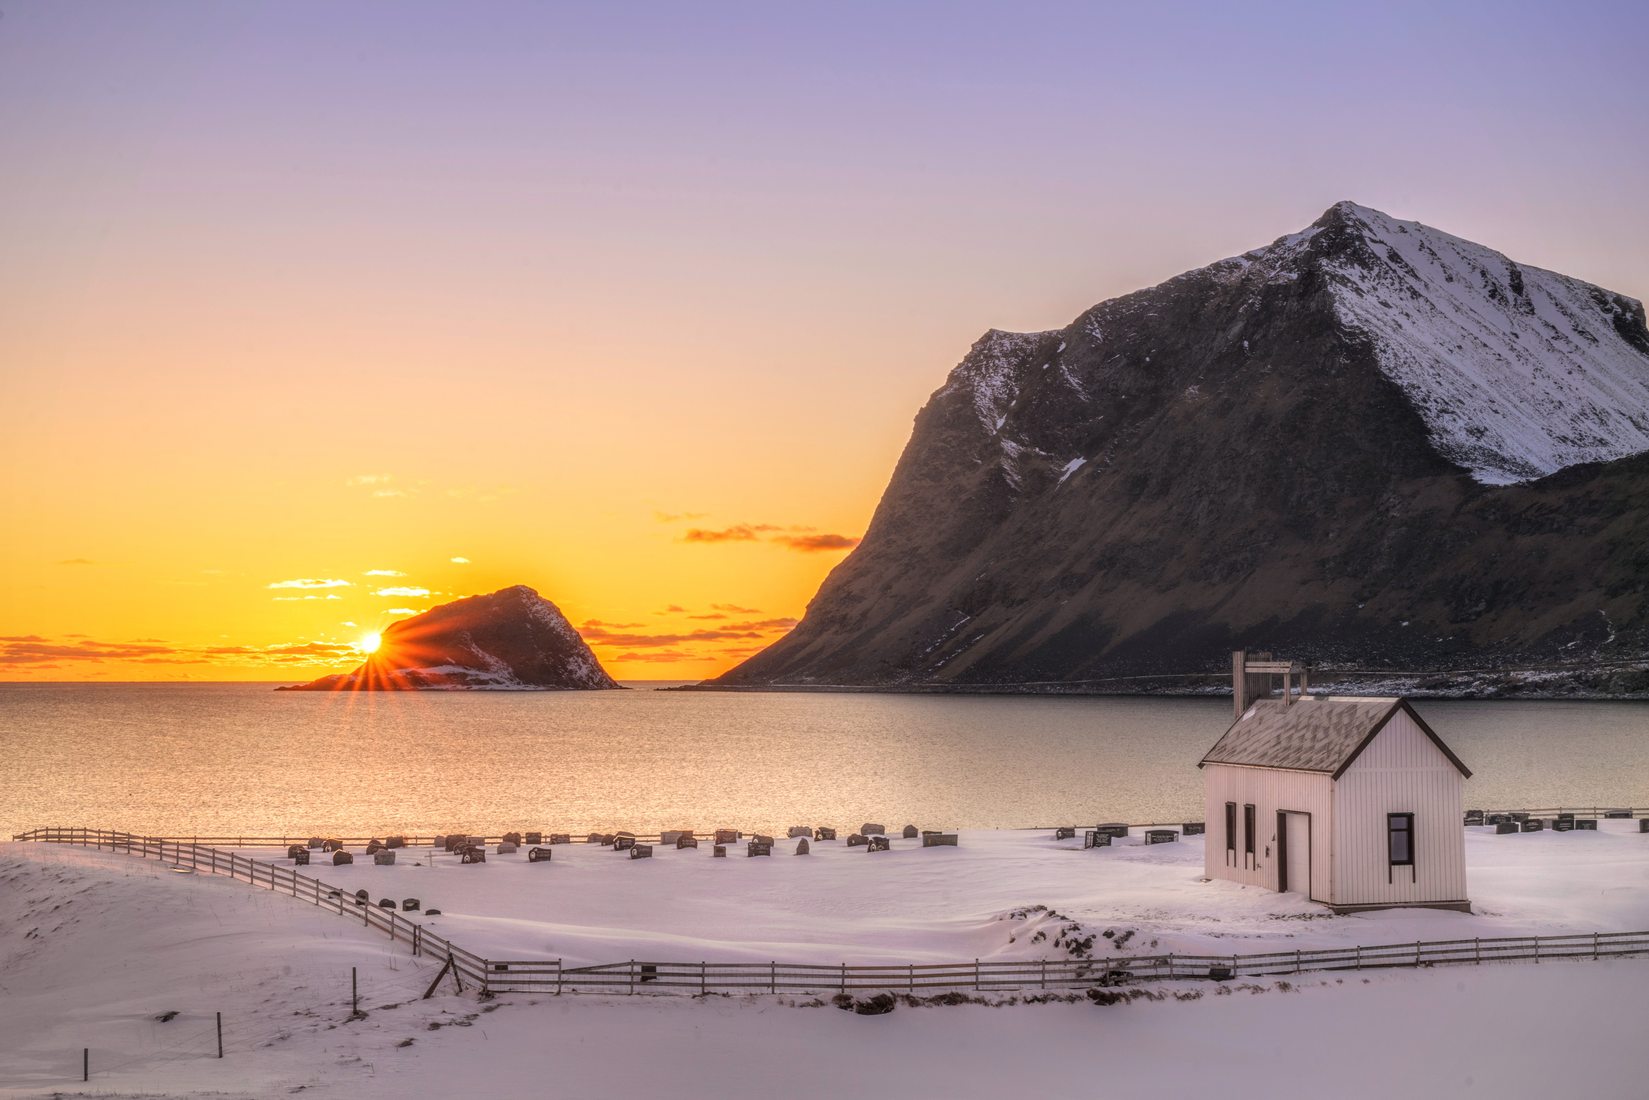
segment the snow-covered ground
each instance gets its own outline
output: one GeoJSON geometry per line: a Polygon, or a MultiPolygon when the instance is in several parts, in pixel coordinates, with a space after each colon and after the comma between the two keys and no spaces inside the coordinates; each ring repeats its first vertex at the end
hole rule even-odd
{"type": "MultiPolygon", "coordinates": [[[[0,844],[0,1096],[66,1095],[385,1096],[831,1097],[873,1090],[907,1096],[1106,1095],[1317,1095],[1362,1096],[1479,1093],[1510,1097],[1589,1092],[1638,1096],[1649,1069],[1639,1003],[1649,960],[1516,964],[1301,976],[1290,981],[1148,983],[1126,1004],[902,1005],[887,1015],[863,1016],[793,997],[501,997],[485,1003],[450,990],[419,1000],[435,969],[349,920],[225,877],[178,873],[153,860],[52,844],[0,844]],[[350,1020],[350,967],[358,968],[364,1018],[350,1020]],[[226,1058],[215,1059],[214,1012],[224,1012],[226,1058]],[[92,1082],[79,1084],[80,1049],[92,1047],[92,1082]]],[[[1200,880],[1200,841],[1088,851],[1038,832],[964,832],[959,849],[918,849],[908,841],[877,855],[821,842],[809,856],[711,859],[708,847],[635,860],[592,845],[560,846],[548,867],[497,855],[478,867],[413,849],[395,866],[315,867],[325,880],[390,896],[415,895],[448,914],[425,922],[462,945],[493,958],[923,961],[1049,956],[1067,924],[1098,932],[1096,954],[1133,929],[1124,951],[1240,951],[1444,937],[1649,928],[1649,839],[1631,822],[1603,822],[1599,833],[1493,835],[1467,830],[1473,915],[1409,911],[1334,918],[1296,897],[1200,880]],[[1062,914],[1010,915],[1041,904],[1062,914]]]]}
{"type": "MultiPolygon", "coordinates": [[[[1051,832],[964,830],[959,847],[928,848],[895,837],[889,852],[872,853],[837,842],[813,842],[809,856],[793,856],[795,841],[779,841],[771,858],[747,858],[741,844],[715,860],[708,845],[680,851],[658,845],[649,861],[585,843],[557,846],[550,864],[528,864],[524,851],[471,866],[425,847],[404,852],[393,868],[364,863],[314,869],[327,882],[380,897],[415,897],[443,912],[425,925],[487,959],[562,959],[571,966],[639,959],[674,962],[919,963],[1070,957],[1052,943],[1072,924],[1078,940],[1098,932],[1097,954],[1241,953],[1459,938],[1649,929],[1649,835],[1638,834],[1636,821],[1602,821],[1597,832],[1495,834],[1487,828],[1466,829],[1470,888],[1477,914],[1406,910],[1335,918],[1300,896],[1203,879],[1203,837],[1147,847],[1138,832],[1112,848],[1083,851],[1080,840],[1054,841],[1051,832]],[[1018,915],[1037,905],[1053,911],[1018,915]],[[1134,931],[1120,950],[1114,939],[1134,931]]],[[[269,849],[244,849],[245,854],[270,859],[269,849]]]]}

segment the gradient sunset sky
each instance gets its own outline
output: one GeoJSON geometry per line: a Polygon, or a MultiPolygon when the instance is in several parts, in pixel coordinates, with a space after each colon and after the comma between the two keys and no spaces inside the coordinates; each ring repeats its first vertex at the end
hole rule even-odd
{"type": "Polygon", "coordinates": [[[1640,298],[1649,292],[1649,5],[1613,4],[803,4],[9,3],[0,29],[0,679],[304,679],[353,665],[362,634],[450,598],[526,582],[559,604],[618,678],[696,678],[718,672],[782,634],[867,524],[920,405],[983,330],[1056,328],[1091,304],[1294,232],[1346,197],[1640,298]]]}

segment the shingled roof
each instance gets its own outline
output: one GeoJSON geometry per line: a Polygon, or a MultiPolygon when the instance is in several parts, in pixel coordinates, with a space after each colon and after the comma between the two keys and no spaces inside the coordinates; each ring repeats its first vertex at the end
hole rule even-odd
{"type": "Polygon", "coordinates": [[[1318,697],[1302,699],[1286,707],[1282,699],[1260,700],[1243,713],[1205,756],[1198,766],[1214,763],[1328,773],[1337,779],[1398,710],[1404,710],[1466,778],[1472,774],[1403,698],[1362,698],[1340,699],[1318,697]]]}

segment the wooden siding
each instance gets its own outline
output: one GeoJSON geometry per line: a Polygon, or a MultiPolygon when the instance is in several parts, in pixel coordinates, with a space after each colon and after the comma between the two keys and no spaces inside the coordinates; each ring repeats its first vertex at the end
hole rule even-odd
{"type": "Polygon", "coordinates": [[[1209,878],[1224,879],[1276,890],[1279,882],[1280,854],[1277,816],[1279,809],[1311,814],[1311,893],[1314,900],[1327,902],[1332,876],[1332,781],[1326,773],[1311,773],[1236,765],[1210,764],[1204,766],[1206,839],[1205,848],[1205,873],[1209,878]],[[1256,837],[1254,858],[1250,864],[1245,858],[1242,833],[1244,804],[1256,806],[1256,837]],[[1224,805],[1228,801],[1237,803],[1235,855],[1227,861],[1224,805]]]}
{"type": "Polygon", "coordinates": [[[1458,770],[1407,714],[1400,709],[1334,785],[1333,847],[1336,854],[1331,897],[1321,898],[1337,905],[1390,904],[1467,900],[1464,851],[1462,778],[1458,770]],[[1414,813],[1414,867],[1390,866],[1387,845],[1388,813],[1414,813]]]}

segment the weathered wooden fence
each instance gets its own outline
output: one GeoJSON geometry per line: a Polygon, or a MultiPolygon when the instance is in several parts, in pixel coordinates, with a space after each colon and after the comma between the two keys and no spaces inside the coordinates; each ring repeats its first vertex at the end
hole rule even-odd
{"type": "MultiPolygon", "coordinates": [[[[318,834],[310,833],[303,836],[211,836],[207,835],[148,837],[150,841],[163,841],[168,844],[189,844],[240,848],[281,847],[304,843],[318,834]]],[[[1519,813],[1534,817],[1551,818],[1568,813],[1578,818],[1602,819],[1611,816],[1622,816],[1629,819],[1649,818],[1649,807],[1606,806],[1572,807],[1537,808],[1486,808],[1484,813],[1505,814],[1519,813]]],[[[322,839],[335,839],[349,847],[363,847],[374,839],[382,840],[390,834],[381,833],[374,837],[328,835],[322,839]]],[[[82,828],[58,826],[14,835],[13,840],[34,839],[36,833],[78,834],[82,828]]],[[[575,844],[584,843],[589,833],[606,831],[587,829],[536,830],[546,838],[554,832],[567,832],[575,844]]],[[[1182,821],[1129,823],[1129,829],[1136,830],[1155,828],[1180,830],[1182,821]]],[[[440,838],[435,835],[405,835],[401,838],[411,847],[428,847],[440,838]]],[[[635,836],[640,843],[662,843],[662,834],[640,833],[635,836]]],[[[1008,831],[1031,832],[1052,832],[1058,825],[1024,827],[1008,831]]],[[[502,834],[469,833],[489,844],[500,842],[502,834]]],[[[702,840],[713,840],[715,830],[693,831],[688,834],[702,840]]],[[[770,827],[765,830],[766,835],[784,836],[785,828],[770,827]]],[[[764,830],[742,830],[746,837],[764,830]]],[[[1083,824],[1074,819],[1062,825],[1083,824]]]]}
{"type": "Polygon", "coordinates": [[[302,900],[382,932],[415,954],[450,960],[458,974],[481,992],[634,994],[651,992],[828,994],[892,991],[916,995],[954,991],[994,992],[1074,989],[1166,979],[1232,980],[1326,971],[1368,970],[1454,964],[1601,958],[1649,954],[1649,931],[1417,941],[1369,946],[1224,955],[1178,954],[1108,958],[871,965],[766,963],[676,962],[636,960],[578,967],[564,966],[560,959],[490,961],[433,933],[404,913],[357,901],[353,893],[291,869],[190,841],[95,829],[55,827],[14,835],[13,840],[88,846],[168,861],[174,866],[226,875],[302,900]]]}
{"type": "Polygon", "coordinates": [[[483,986],[488,967],[487,961],[426,929],[409,915],[367,902],[359,905],[353,892],[285,867],[186,840],[140,836],[124,832],[74,827],[50,827],[14,835],[13,840],[88,846],[169,862],[176,867],[225,875],[302,900],[387,934],[392,942],[405,944],[414,956],[450,957],[461,976],[483,986]]]}

